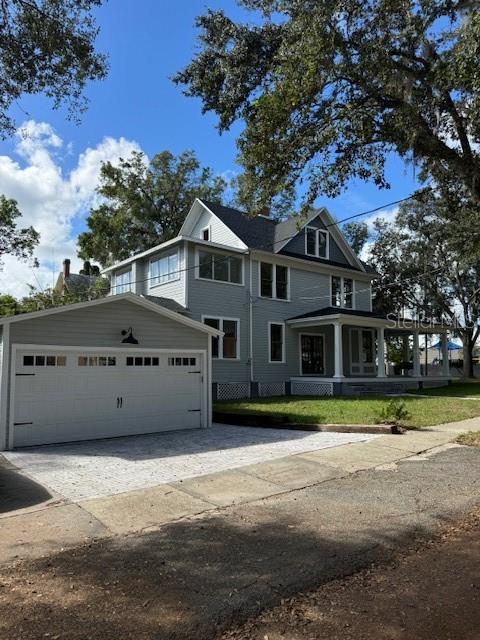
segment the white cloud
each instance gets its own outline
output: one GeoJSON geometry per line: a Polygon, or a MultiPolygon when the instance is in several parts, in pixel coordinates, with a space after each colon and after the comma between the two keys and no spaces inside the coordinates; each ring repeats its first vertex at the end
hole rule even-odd
{"type": "Polygon", "coordinates": [[[22,125],[17,133],[17,143],[15,149],[19,162],[8,156],[0,156],[0,194],[16,199],[23,214],[19,226],[33,226],[40,234],[40,243],[35,253],[41,266],[33,271],[30,266],[10,256],[4,256],[4,268],[0,273],[0,292],[20,296],[28,293],[28,283],[44,288],[50,286],[57,276],[64,258],[70,256],[74,270],[80,266],[80,262],[76,257],[76,239],[72,234],[73,225],[86,216],[94,199],[101,163],[105,161],[117,162],[120,157],[127,157],[134,150],[140,150],[139,145],[122,137],[118,139],[106,137],[96,147],[85,149],[79,156],[75,167],[65,176],[62,170],[63,157],[72,154],[70,145],[65,145],[49,124],[30,120],[22,125]]]}
{"type": "MultiPolygon", "coordinates": [[[[361,220],[367,224],[370,234],[374,233],[374,224],[377,219],[382,219],[389,223],[393,222],[399,210],[399,206],[395,206],[394,208],[382,210],[361,220]]],[[[368,263],[370,256],[370,251],[373,244],[373,240],[371,238],[364,246],[360,254],[360,258],[368,263]]]]}

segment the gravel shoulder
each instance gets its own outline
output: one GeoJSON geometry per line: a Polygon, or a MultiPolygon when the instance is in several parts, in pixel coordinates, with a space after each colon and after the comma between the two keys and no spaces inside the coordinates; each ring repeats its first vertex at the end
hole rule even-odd
{"type": "Polygon", "coordinates": [[[369,568],[345,579],[333,581],[314,591],[283,600],[281,605],[265,612],[241,626],[228,630],[221,635],[221,640],[390,640],[410,638],[417,640],[479,640],[480,630],[480,510],[476,510],[456,524],[445,528],[441,535],[396,555],[393,561],[387,565],[372,564],[369,568]]]}

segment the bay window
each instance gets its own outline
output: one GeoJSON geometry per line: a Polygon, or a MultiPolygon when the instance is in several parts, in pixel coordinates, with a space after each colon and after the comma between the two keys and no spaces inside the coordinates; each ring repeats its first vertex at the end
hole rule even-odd
{"type": "Polygon", "coordinates": [[[243,267],[242,258],[200,250],[198,253],[199,258],[198,263],[198,276],[199,278],[231,283],[238,284],[242,284],[243,279],[242,268],[243,267]]]}
{"type": "Polygon", "coordinates": [[[179,279],[179,270],[178,272],[179,260],[178,251],[151,261],[150,264],[150,286],[161,284],[179,279]]]}
{"type": "Polygon", "coordinates": [[[132,291],[132,272],[133,271],[129,270],[122,273],[114,275],[113,294],[120,294],[132,291]]]}

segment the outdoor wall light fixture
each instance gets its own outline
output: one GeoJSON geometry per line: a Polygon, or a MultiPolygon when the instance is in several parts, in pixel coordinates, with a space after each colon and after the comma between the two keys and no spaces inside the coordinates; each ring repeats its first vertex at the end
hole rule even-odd
{"type": "Polygon", "coordinates": [[[126,336],[122,341],[123,344],[132,344],[136,345],[138,344],[138,340],[134,337],[132,331],[132,327],[129,327],[128,330],[122,330],[121,332],[122,336],[126,336]]]}

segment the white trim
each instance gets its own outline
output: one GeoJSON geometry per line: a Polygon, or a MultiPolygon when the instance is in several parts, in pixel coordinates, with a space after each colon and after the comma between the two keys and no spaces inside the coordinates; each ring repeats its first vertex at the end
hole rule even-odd
{"type": "Polygon", "coordinates": [[[134,261],[148,256],[158,251],[160,251],[173,245],[179,242],[184,239],[180,234],[178,236],[162,243],[142,252],[118,262],[110,266],[103,269],[101,273],[104,274],[122,268],[123,266],[127,266],[134,261]]]}
{"type": "Polygon", "coordinates": [[[205,242],[212,242],[212,226],[213,225],[209,224],[204,227],[200,229],[200,231],[202,235],[201,240],[205,242]],[[206,240],[203,236],[205,231],[208,231],[208,237],[206,240]]]}
{"type": "Polygon", "coordinates": [[[285,330],[285,322],[281,321],[268,321],[268,334],[267,338],[268,344],[268,364],[286,364],[286,359],[285,330]],[[281,360],[271,360],[271,325],[277,325],[282,327],[282,356],[281,360]]]}
{"type": "MultiPolygon", "coordinates": [[[[11,450],[14,446],[14,426],[15,418],[14,414],[15,402],[16,360],[17,352],[22,350],[35,351],[33,350],[50,351],[81,351],[89,353],[92,352],[119,352],[156,353],[160,354],[169,353],[194,353],[202,356],[202,378],[201,382],[203,389],[201,404],[201,427],[211,426],[211,400],[209,404],[209,396],[211,399],[211,375],[208,374],[208,344],[206,349],[167,349],[161,348],[145,349],[120,347],[99,347],[90,349],[83,346],[57,345],[35,345],[20,343],[14,343],[12,346],[12,351],[10,363],[10,389],[9,406],[8,439],[7,448],[11,450]]],[[[207,342],[211,344],[211,337],[207,342]]]]}
{"type": "Polygon", "coordinates": [[[271,300],[281,302],[291,302],[290,289],[291,275],[290,266],[281,264],[274,261],[274,262],[262,260],[257,261],[258,267],[258,298],[265,300],[271,300]],[[270,264],[272,267],[272,297],[265,296],[261,294],[261,264],[270,264]],[[281,266],[287,268],[287,298],[278,298],[276,295],[277,291],[276,270],[275,266],[281,266]]]}
{"type": "Polygon", "coordinates": [[[218,356],[217,358],[212,357],[214,361],[220,360],[223,362],[235,362],[241,360],[240,353],[240,318],[222,316],[218,316],[210,314],[202,314],[201,319],[203,324],[206,319],[219,320],[221,326],[223,327],[223,321],[235,321],[237,324],[236,349],[237,355],[235,358],[223,358],[223,338],[225,334],[223,329],[220,330],[218,356]]]}
{"type": "Polygon", "coordinates": [[[82,302],[46,310],[10,316],[0,319],[0,324],[6,325],[13,323],[31,320],[57,314],[105,304],[113,304],[119,301],[125,300],[138,305],[189,327],[211,335],[222,335],[222,333],[199,322],[186,317],[148,300],[136,294],[129,292],[128,293],[120,294],[86,302],[82,302]]]}
{"type": "Polygon", "coordinates": [[[200,205],[207,212],[233,235],[237,239],[240,249],[248,250],[247,245],[233,232],[231,228],[227,225],[199,198],[195,198],[194,202],[188,213],[180,230],[179,235],[189,236],[195,225],[198,220],[195,215],[194,209],[200,205]]]}
{"type": "Polygon", "coordinates": [[[352,274],[352,278],[358,278],[360,283],[365,278],[369,279],[365,283],[367,284],[376,278],[378,278],[378,274],[361,271],[348,266],[342,267],[338,265],[334,265],[327,262],[318,262],[295,256],[279,254],[252,248],[251,253],[255,260],[263,260],[264,255],[268,260],[277,260],[280,262],[285,262],[287,266],[292,266],[288,263],[298,263],[302,265],[302,269],[328,275],[335,274],[341,275],[346,274],[352,274]]]}
{"type": "Polygon", "coordinates": [[[356,310],[356,283],[355,279],[350,277],[340,276],[332,274],[330,278],[330,302],[329,306],[340,309],[356,310]],[[338,305],[333,304],[333,290],[332,281],[334,277],[340,279],[340,297],[342,304],[338,305]],[[350,307],[346,306],[343,302],[345,297],[345,280],[351,280],[352,284],[351,294],[352,302],[352,306],[350,307]]]}
{"type": "Polygon", "coordinates": [[[0,449],[8,448],[9,436],[8,432],[9,428],[8,415],[9,399],[8,386],[10,377],[9,372],[11,364],[10,351],[10,325],[5,325],[3,330],[2,341],[2,364],[0,372],[0,449]]]}
{"type": "Polygon", "coordinates": [[[317,376],[321,378],[323,377],[322,374],[303,374],[302,366],[303,364],[302,355],[301,340],[302,336],[322,336],[323,365],[325,373],[327,369],[326,356],[326,338],[325,333],[321,332],[315,333],[300,332],[298,338],[299,367],[299,374],[300,376],[308,378],[312,376],[317,376]]]}
{"type": "Polygon", "coordinates": [[[304,229],[305,247],[305,254],[312,257],[315,257],[330,260],[330,235],[328,230],[307,225],[304,229]],[[307,238],[309,230],[315,231],[315,254],[308,253],[308,243],[307,238]],[[319,237],[320,233],[325,235],[326,239],[325,248],[325,255],[319,255],[319,249],[320,244],[319,241],[319,237]]]}
{"type": "MultiPolygon", "coordinates": [[[[241,268],[241,283],[219,280],[212,278],[204,278],[199,275],[200,266],[199,259],[199,254],[200,250],[199,247],[195,247],[195,258],[194,269],[195,279],[205,282],[220,284],[231,285],[239,287],[245,287],[245,263],[244,256],[231,256],[229,251],[222,252],[213,250],[208,251],[215,255],[223,256],[228,257],[233,257],[241,260],[242,263],[241,268]]],[[[209,244],[207,248],[211,247],[209,244]]]]}
{"type": "Polygon", "coordinates": [[[147,288],[148,290],[152,289],[181,280],[182,276],[182,268],[180,256],[180,247],[177,247],[174,251],[165,253],[158,256],[154,256],[149,259],[148,264],[148,277],[147,288]],[[177,268],[176,272],[170,272],[177,275],[175,275],[164,282],[157,282],[154,284],[152,283],[154,278],[159,278],[163,276],[152,276],[151,267],[153,262],[157,262],[163,259],[167,259],[171,256],[175,255],[176,252],[177,258],[177,268]]]}

